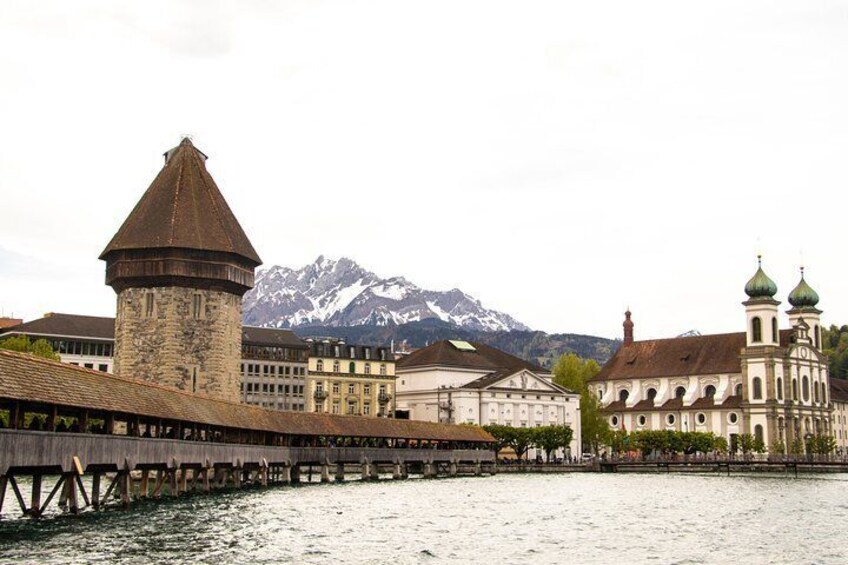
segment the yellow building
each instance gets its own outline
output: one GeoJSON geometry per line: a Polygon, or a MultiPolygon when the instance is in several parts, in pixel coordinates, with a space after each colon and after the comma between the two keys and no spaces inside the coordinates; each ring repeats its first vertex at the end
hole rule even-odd
{"type": "Polygon", "coordinates": [[[311,344],[307,378],[307,401],[308,411],[317,412],[378,417],[395,417],[395,360],[389,349],[384,347],[352,345],[341,342],[322,341],[311,344]]]}

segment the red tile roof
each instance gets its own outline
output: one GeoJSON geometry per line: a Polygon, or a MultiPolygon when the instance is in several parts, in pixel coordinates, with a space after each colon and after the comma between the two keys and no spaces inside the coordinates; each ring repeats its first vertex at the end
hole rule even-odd
{"type": "MultiPolygon", "coordinates": [[[[638,341],[620,347],[612,357],[592,380],[597,381],[699,375],[741,373],[740,353],[746,345],[746,333],[732,333],[638,341]]],[[[787,347],[791,344],[792,330],[779,331],[780,347],[787,347]]]]}
{"type": "Polygon", "coordinates": [[[173,150],[168,153],[169,159],[103,252],[100,258],[105,260],[112,251],[166,248],[181,248],[237,254],[259,265],[261,260],[205,167],[206,156],[195,148],[187,137],[173,150]]]}
{"type": "Polygon", "coordinates": [[[281,412],[204,397],[146,383],[123,379],[109,374],[89,370],[24,354],[0,350],[0,399],[20,401],[134,415],[151,418],[306,436],[339,436],[486,442],[494,440],[479,427],[403,420],[295,412],[281,412]]]}

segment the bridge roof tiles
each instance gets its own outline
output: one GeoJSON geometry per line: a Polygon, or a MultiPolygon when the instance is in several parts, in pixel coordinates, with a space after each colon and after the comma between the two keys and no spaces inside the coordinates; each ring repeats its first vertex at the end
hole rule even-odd
{"type": "Polygon", "coordinates": [[[135,415],[142,417],[302,436],[334,436],[478,442],[490,442],[494,439],[481,428],[417,421],[295,412],[283,412],[218,400],[150,384],[128,380],[107,374],[24,354],[0,350],[0,399],[5,399],[105,412],[135,415]]]}

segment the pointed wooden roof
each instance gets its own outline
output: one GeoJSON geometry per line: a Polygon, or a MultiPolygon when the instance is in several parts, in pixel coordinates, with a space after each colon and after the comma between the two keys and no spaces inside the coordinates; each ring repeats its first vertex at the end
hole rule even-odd
{"type": "Polygon", "coordinates": [[[167,152],[165,165],[100,256],[104,260],[112,251],[166,248],[180,248],[238,254],[259,266],[261,260],[226,202],[205,166],[206,156],[192,145],[189,139],[185,137],[177,147],[167,152]]]}

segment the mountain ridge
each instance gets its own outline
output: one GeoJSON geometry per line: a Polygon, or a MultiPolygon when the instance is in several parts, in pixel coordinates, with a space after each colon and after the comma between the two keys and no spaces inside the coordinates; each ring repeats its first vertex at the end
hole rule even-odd
{"type": "Polygon", "coordinates": [[[424,290],[400,275],[383,279],[346,257],[334,260],[321,255],[313,262],[298,269],[276,265],[257,271],[255,286],[243,298],[243,319],[246,324],[282,328],[316,325],[332,327],[401,325],[427,319],[436,319],[467,329],[485,331],[531,330],[527,326],[505,313],[486,308],[476,299],[456,288],[446,291],[424,290]]]}

